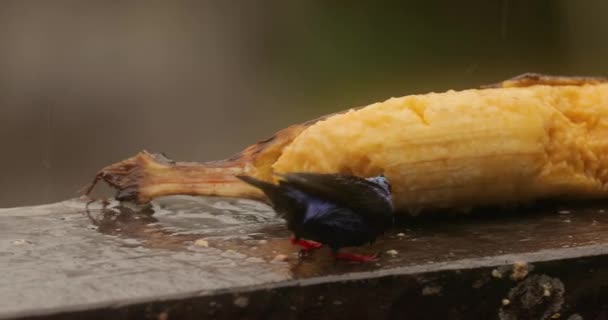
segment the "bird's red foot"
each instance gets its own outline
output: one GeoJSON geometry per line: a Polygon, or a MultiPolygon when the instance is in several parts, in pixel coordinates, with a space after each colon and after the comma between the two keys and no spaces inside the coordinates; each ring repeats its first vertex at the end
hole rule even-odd
{"type": "Polygon", "coordinates": [[[303,248],[303,250],[309,251],[321,248],[323,245],[320,243],[314,241],[299,239],[298,241],[293,235],[290,239],[293,245],[297,245],[303,248]]]}
{"type": "Polygon", "coordinates": [[[378,254],[372,255],[370,256],[366,255],[362,255],[350,253],[334,253],[334,258],[337,260],[342,260],[356,262],[375,262],[379,260],[378,258],[378,254]]]}

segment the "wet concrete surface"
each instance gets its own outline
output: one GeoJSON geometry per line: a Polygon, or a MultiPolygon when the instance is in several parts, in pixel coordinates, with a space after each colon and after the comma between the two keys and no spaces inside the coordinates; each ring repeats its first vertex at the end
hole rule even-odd
{"type": "MultiPolygon", "coordinates": [[[[483,276],[470,282],[480,281],[489,277],[491,268],[505,268],[520,260],[542,264],[566,259],[604,257],[608,252],[608,205],[604,203],[531,209],[503,213],[483,212],[460,218],[410,220],[393,229],[371,246],[344,249],[354,253],[382,253],[377,263],[357,264],[332,260],[328,249],[321,249],[304,257],[288,242],[289,233],[267,205],[247,200],[176,196],[160,199],[148,207],[132,207],[110,202],[106,207],[97,201],[85,209],[85,200],[72,200],[43,206],[0,209],[0,318],[8,318],[65,313],[87,310],[117,309],[121,306],[138,305],[152,301],[193,299],[197,297],[218,297],[205,302],[205,312],[214,311],[213,303],[228,303],[237,310],[253,296],[234,301],[237,292],[262,290],[267,294],[273,290],[330,285],[348,290],[348,281],[368,281],[377,285],[389,277],[392,282],[383,286],[394,291],[398,282],[404,291],[414,275],[447,271],[483,270],[483,276]]],[[[301,309],[304,300],[308,295],[318,305],[318,291],[309,294],[303,290],[293,294],[301,309]]],[[[418,291],[426,288],[426,295],[434,295],[433,286],[423,286],[418,291]]],[[[284,307],[288,310],[294,302],[290,300],[284,307]]],[[[162,308],[154,316],[162,316],[162,308]]]]}

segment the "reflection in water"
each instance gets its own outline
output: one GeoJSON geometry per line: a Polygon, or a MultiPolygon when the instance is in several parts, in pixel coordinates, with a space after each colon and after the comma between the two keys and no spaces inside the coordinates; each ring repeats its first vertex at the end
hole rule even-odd
{"type": "Polygon", "coordinates": [[[131,239],[140,240],[143,245],[150,248],[169,249],[180,250],[185,242],[196,240],[195,236],[174,236],[162,228],[157,224],[159,220],[152,216],[153,211],[149,208],[139,211],[129,207],[119,205],[114,207],[104,207],[96,212],[86,211],[87,216],[100,233],[108,235],[131,239]]]}
{"type": "Polygon", "coordinates": [[[114,207],[110,207],[104,206],[96,216],[87,208],[85,212],[93,224],[98,228],[97,230],[102,233],[108,235],[136,235],[138,230],[143,226],[158,222],[158,220],[151,215],[154,213],[150,208],[144,208],[140,211],[124,206],[120,206],[114,207]]]}
{"type": "MultiPolygon", "coordinates": [[[[180,250],[198,250],[195,240],[204,239],[205,246],[222,250],[220,254],[267,262],[275,267],[281,265],[288,266],[294,278],[375,269],[381,264],[355,264],[341,261],[337,263],[332,257],[328,248],[321,248],[302,257],[298,247],[294,247],[289,240],[289,233],[283,221],[274,217],[274,213],[268,206],[251,201],[226,199],[180,197],[164,198],[148,206],[136,207],[116,202],[108,203],[100,208],[86,210],[85,214],[100,233],[107,235],[136,240],[137,245],[155,249],[180,250]],[[287,255],[286,263],[274,259],[279,255],[287,255]]],[[[350,250],[360,252],[373,252],[373,247],[350,250]]]]}

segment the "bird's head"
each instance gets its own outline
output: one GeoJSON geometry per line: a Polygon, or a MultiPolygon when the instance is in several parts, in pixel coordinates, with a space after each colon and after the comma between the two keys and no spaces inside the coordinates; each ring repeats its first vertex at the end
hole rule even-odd
{"type": "Polygon", "coordinates": [[[389,194],[391,193],[391,185],[387,178],[383,175],[382,175],[374,177],[368,178],[367,179],[367,180],[373,182],[379,186],[386,192],[389,194]]]}

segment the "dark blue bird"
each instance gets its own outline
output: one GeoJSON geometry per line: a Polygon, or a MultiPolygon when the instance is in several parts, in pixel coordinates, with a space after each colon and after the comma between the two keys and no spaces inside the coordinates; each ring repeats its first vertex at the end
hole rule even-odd
{"type": "Polygon", "coordinates": [[[340,248],[356,246],[372,243],[392,225],[394,219],[390,185],[386,178],[381,176],[366,179],[350,175],[303,173],[288,173],[280,176],[278,184],[269,183],[247,176],[237,176],[241,180],[262,190],[279,216],[286,220],[288,229],[293,232],[292,243],[297,244],[308,250],[317,248],[323,245],[329,246],[336,258],[357,261],[375,261],[374,257],[339,252],[340,248]]]}

